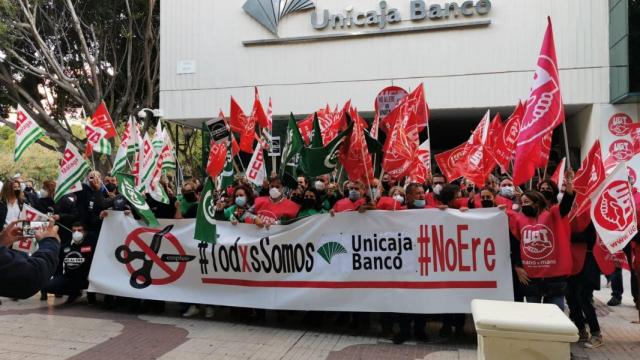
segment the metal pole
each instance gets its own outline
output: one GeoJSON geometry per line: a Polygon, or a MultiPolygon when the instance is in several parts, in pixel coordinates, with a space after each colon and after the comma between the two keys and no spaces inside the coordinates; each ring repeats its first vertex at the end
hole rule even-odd
{"type": "Polygon", "coordinates": [[[566,126],[566,120],[562,122],[563,133],[564,137],[564,142],[566,157],[566,164],[570,165],[568,167],[570,170],[571,168],[571,164],[569,151],[568,138],[566,126]]]}

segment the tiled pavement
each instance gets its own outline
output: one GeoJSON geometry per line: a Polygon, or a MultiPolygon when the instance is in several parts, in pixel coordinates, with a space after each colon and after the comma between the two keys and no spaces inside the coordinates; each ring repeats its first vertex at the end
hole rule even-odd
{"type": "MultiPolygon", "coordinates": [[[[452,341],[436,341],[425,343],[410,342],[401,346],[396,346],[372,333],[365,336],[348,335],[348,331],[335,324],[318,329],[303,323],[299,316],[293,315],[286,324],[279,324],[272,318],[264,325],[249,325],[232,320],[227,311],[218,311],[213,320],[179,318],[177,306],[172,305],[161,315],[139,315],[117,310],[105,310],[100,307],[91,306],[82,301],[72,305],[63,305],[62,300],[51,297],[45,303],[36,298],[15,302],[4,298],[0,307],[0,359],[96,359],[161,359],[165,360],[218,359],[475,359],[475,338],[469,325],[466,337],[452,341]]],[[[575,345],[572,350],[577,359],[640,359],[640,326],[629,322],[637,319],[638,313],[632,306],[630,297],[626,296],[621,307],[609,308],[601,302],[608,300],[609,290],[605,289],[597,294],[600,320],[605,338],[605,347],[589,351],[575,345]]],[[[437,323],[429,323],[429,332],[435,336],[437,332],[437,323]]]]}

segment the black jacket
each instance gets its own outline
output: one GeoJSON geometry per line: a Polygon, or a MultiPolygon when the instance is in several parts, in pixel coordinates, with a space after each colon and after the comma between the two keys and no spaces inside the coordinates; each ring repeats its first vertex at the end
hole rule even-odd
{"type": "Polygon", "coordinates": [[[30,256],[24,253],[10,249],[4,246],[0,246],[0,296],[4,297],[24,299],[31,297],[46,285],[56,269],[59,260],[58,256],[60,248],[60,243],[55,239],[51,238],[46,238],[39,242],[39,250],[30,256]]]}

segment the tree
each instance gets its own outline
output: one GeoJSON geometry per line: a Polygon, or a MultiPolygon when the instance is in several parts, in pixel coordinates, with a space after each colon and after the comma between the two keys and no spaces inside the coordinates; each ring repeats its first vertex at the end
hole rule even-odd
{"type": "MultiPolygon", "coordinates": [[[[7,106],[22,105],[55,143],[39,142],[47,148],[62,151],[68,141],[84,150],[84,138],[73,133],[66,116],[73,109],[82,108],[86,114],[91,115],[104,99],[116,125],[139,107],[154,107],[158,100],[159,84],[159,0],[126,0],[114,1],[92,0],[0,0],[0,109],[5,115],[7,106]]],[[[4,116],[0,120],[9,126],[14,127],[4,116]]]]}

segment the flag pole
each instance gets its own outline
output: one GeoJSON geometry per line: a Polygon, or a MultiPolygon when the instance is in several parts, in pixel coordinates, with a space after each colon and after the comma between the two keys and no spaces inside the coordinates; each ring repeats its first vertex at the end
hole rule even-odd
{"type": "Polygon", "coordinates": [[[428,142],[429,160],[429,178],[433,177],[432,176],[432,163],[433,155],[431,151],[431,145],[430,126],[428,121],[426,126],[427,130],[427,134],[429,143],[428,142]]]}
{"type": "Polygon", "coordinates": [[[569,152],[568,138],[566,126],[566,120],[562,122],[563,133],[564,139],[564,144],[566,156],[566,163],[564,163],[569,165],[569,169],[571,169],[570,155],[569,152]]]}

